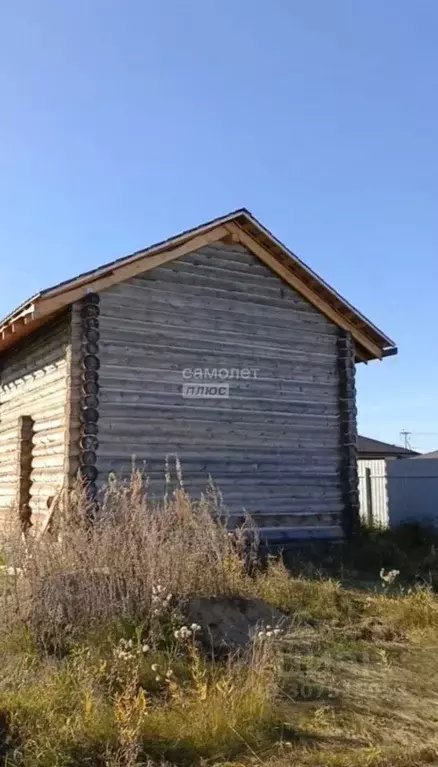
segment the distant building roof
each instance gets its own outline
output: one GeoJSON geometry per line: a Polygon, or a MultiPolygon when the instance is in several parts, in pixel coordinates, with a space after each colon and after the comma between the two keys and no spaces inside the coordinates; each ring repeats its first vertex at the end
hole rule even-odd
{"type": "Polygon", "coordinates": [[[438,459],[438,450],[437,450],[422,454],[418,454],[414,457],[417,458],[436,459],[438,459]]]}
{"type": "MultiPolygon", "coordinates": [[[[418,452],[399,446],[359,435],[357,441],[357,449],[360,456],[374,456],[383,458],[386,457],[420,457],[418,452]]],[[[434,457],[438,457],[438,450],[436,454],[434,457]]]]}

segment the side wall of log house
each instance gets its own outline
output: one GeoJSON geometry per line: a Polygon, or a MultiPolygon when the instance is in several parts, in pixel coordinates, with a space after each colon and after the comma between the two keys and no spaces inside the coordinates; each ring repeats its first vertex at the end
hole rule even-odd
{"type": "Polygon", "coordinates": [[[8,524],[11,518],[11,508],[20,498],[26,502],[26,492],[34,525],[42,521],[47,511],[47,500],[63,485],[65,478],[66,418],[67,391],[69,387],[69,368],[68,351],[70,343],[70,312],[66,312],[63,316],[44,327],[0,357],[0,525],[8,524]]]}
{"type": "Polygon", "coordinates": [[[219,487],[236,523],[245,509],[253,514],[261,527],[277,536],[285,529],[292,538],[341,537],[348,503],[348,483],[355,483],[351,468],[352,453],[347,453],[355,427],[354,388],[346,378],[354,376],[354,357],[340,365],[340,356],[346,356],[339,329],[240,245],[212,245],[100,293],[99,391],[98,482],[102,485],[111,470],[127,476],[134,460],[150,477],[150,494],[160,498],[164,491],[165,455],[179,455],[186,487],[196,496],[204,489],[210,476],[219,487]],[[222,375],[221,382],[229,384],[229,398],[183,397],[183,384],[215,384],[217,379],[194,378],[207,369],[209,376],[222,375]],[[351,413],[345,398],[351,396],[351,413]]]}

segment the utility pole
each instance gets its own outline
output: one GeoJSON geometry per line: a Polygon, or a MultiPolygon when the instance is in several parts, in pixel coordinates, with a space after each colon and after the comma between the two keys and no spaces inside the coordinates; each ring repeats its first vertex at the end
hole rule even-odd
{"type": "Polygon", "coordinates": [[[411,438],[412,432],[405,430],[400,431],[400,435],[404,440],[404,445],[405,449],[411,449],[410,436],[411,438]]]}

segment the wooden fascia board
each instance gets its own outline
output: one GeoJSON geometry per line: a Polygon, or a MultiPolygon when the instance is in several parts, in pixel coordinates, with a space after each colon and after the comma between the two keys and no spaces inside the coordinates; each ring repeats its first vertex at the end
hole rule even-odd
{"type": "MultiPolygon", "coordinates": [[[[277,260],[267,249],[235,223],[231,222],[225,225],[231,234],[238,235],[240,243],[244,246],[275,272],[287,283],[302,295],[320,311],[337,325],[351,332],[356,342],[366,350],[372,358],[380,359],[383,351],[371,341],[356,327],[329,305],[296,275],[277,260]]],[[[368,356],[362,356],[358,349],[358,356],[368,361],[368,356]]]]}
{"type": "Polygon", "coordinates": [[[225,226],[221,225],[193,237],[180,245],[155,254],[146,253],[144,257],[137,258],[134,262],[114,267],[113,271],[99,278],[90,276],[87,282],[82,282],[78,285],[72,284],[69,289],[52,297],[43,298],[38,301],[36,308],[35,317],[41,317],[53,313],[81,299],[89,292],[100,292],[114,285],[150,271],[155,268],[163,265],[191,252],[195,251],[207,245],[218,241],[229,234],[225,226]]]}
{"type": "MultiPolygon", "coordinates": [[[[121,262],[111,264],[98,268],[91,273],[78,278],[71,281],[71,288],[66,284],[52,288],[42,296],[43,300],[59,295],[67,290],[89,284],[90,282],[112,274],[117,270],[130,266],[137,263],[142,259],[151,257],[183,246],[189,242],[193,242],[195,238],[200,238],[207,237],[207,242],[216,240],[209,240],[211,234],[221,228],[229,221],[231,221],[236,214],[229,214],[231,215],[218,220],[214,226],[210,223],[197,228],[188,234],[187,232],[176,236],[170,240],[165,241],[127,257],[123,258],[121,262]]],[[[224,230],[224,233],[220,239],[229,235],[228,231],[224,230]]]]}

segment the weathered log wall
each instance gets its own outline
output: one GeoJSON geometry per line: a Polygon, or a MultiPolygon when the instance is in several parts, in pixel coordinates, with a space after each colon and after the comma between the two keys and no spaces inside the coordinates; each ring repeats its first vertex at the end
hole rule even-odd
{"type": "Polygon", "coordinates": [[[28,503],[35,524],[47,513],[47,501],[64,483],[66,407],[68,380],[67,351],[69,344],[70,312],[60,318],[46,326],[2,356],[0,373],[0,523],[6,523],[10,517],[11,505],[21,503],[28,503]],[[23,416],[31,417],[32,423],[31,435],[24,444],[22,430],[23,416]],[[29,444],[32,450],[29,456],[29,444]]]}
{"type": "Polygon", "coordinates": [[[263,529],[288,530],[293,537],[339,537],[345,506],[346,480],[343,487],[341,466],[348,472],[346,455],[342,463],[341,442],[348,444],[347,426],[341,427],[340,400],[355,390],[339,384],[339,329],[241,246],[221,244],[207,247],[100,293],[99,446],[97,452],[97,467],[101,484],[112,470],[125,475],[130,471],[133,455],[138,466],[145,465],[153,494],[163,495],[165,454],[179,454],[187,488],[198,494],[211,476],[218,485],[236,521],[244,508],[255,515],[263,529]],[[193,378],[193,371],[229,371],[220,383],[229,383],[229,398],[182,397],[183,384],[213,384],[219,381],[193,378]],[[256,370],[256,374],[242,375],[242,370],[256,370]]]}
{"type": "Polygon", "coordinates": [[[342,332],[241,246],[220,244],[208,247],[89,297],[2,356],[0,380],[0,510],[5,516],[13,503],[29,508],[34,524],[47,513],[47,500],[79,470],[93,483],[103,484],[111,470],[127,476],[134,460],[150,477],[150,495],[163,496],[166,456],[180,458],[186,488],[196,496],[204,489],[210,476],[219,487],[235,523],[248,510],[266,532],[278,536],[285,530],[290,537],[335,537],[354,532],[357,519],[356,424],[354,377],[354,348],[350,336],[342,332]],[[213,386],[228,386],[228,397],[211,396],[213,386]]]}

